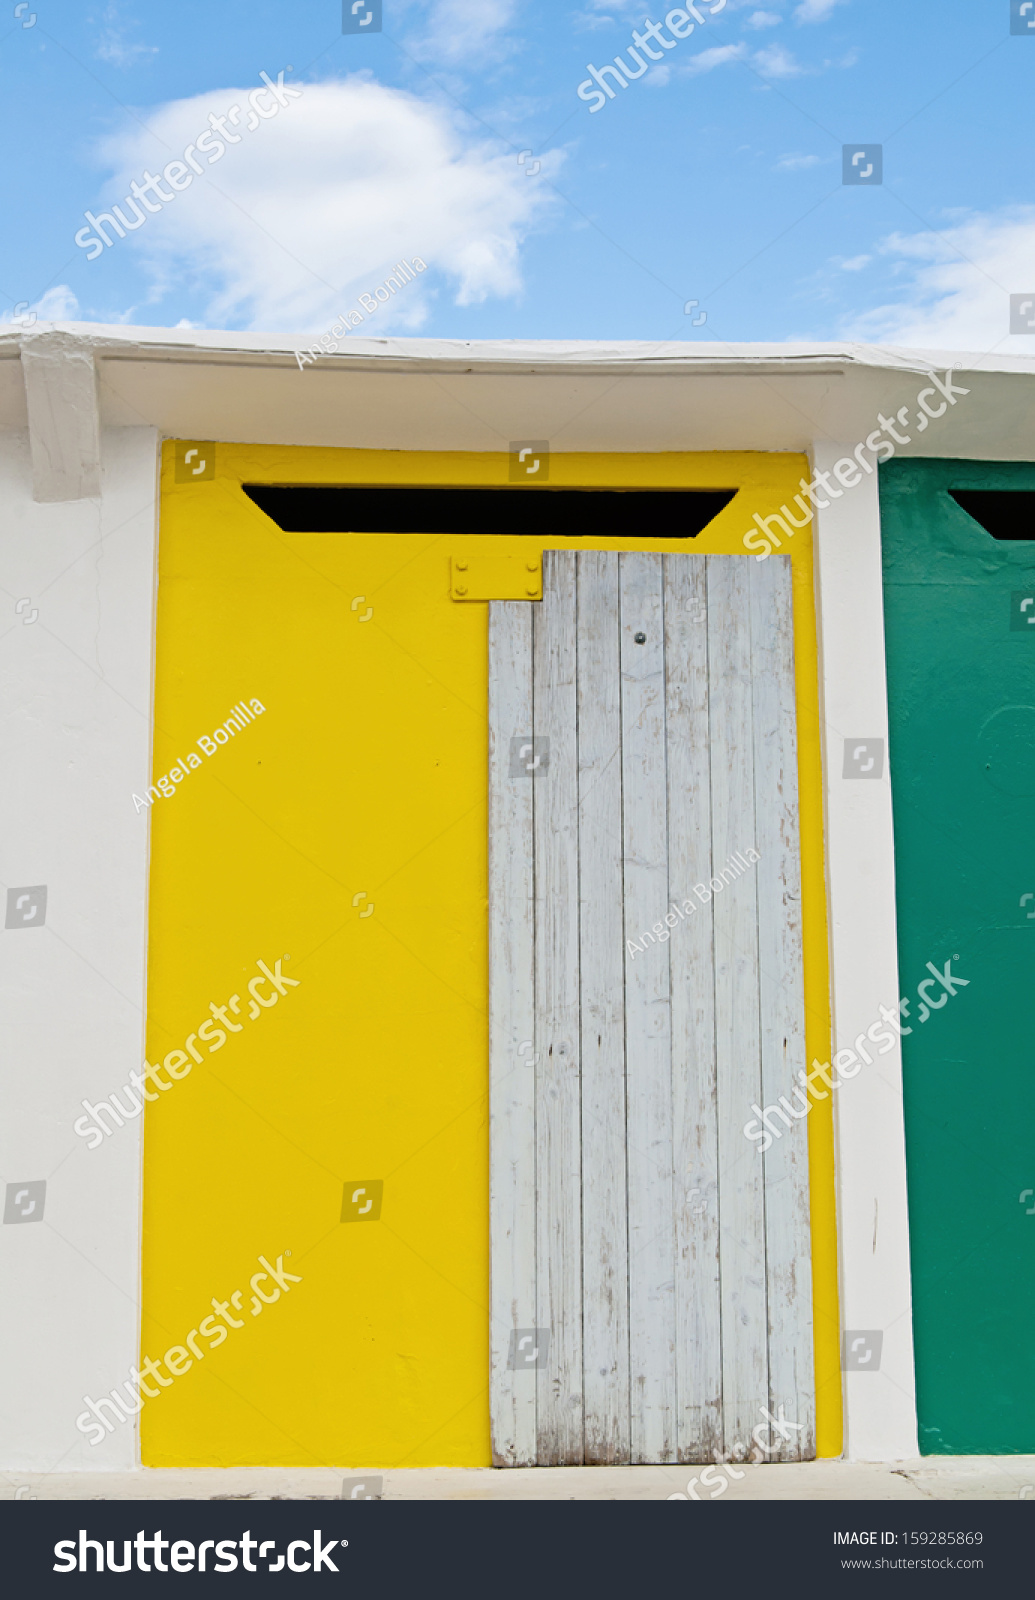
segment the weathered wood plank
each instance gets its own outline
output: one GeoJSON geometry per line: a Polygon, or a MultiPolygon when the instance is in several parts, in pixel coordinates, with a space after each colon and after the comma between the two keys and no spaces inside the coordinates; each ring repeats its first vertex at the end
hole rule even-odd
{"type": "Polygon", "coordinates": [[[673,1217],[671,1031],[668,943],[668,834],[667,823],[663,590],[661,556],[637,553],[620,556],[623,769],[624,877],[626,912],[626,989],[631,1458],[634,1463],[673,1461],[676,1453],[675,1310],[675,1226],[673,1217]],[[633,952],[632,941],[646,948],[633,952]]]}
{"type": "Polygon", "coordinates": [[[771,1460],[815,1455],[806,1118],[795,1118],[763,1159],[742,1132],[754,1104],[795,1103],[793,1075],[805,1065],[792,611],[789,565],[784,559],[549,553],[543,606],[490,606],[490,859],[493,1457],[498,1464],[689,1460],[748,1453],[760,1422],[771,1460]],[[538,1374],[508,1369],[511,1328],[549,1328],[550,1357],[538,1374]],[[534,735],[541,775],[510,777],[511,741],[534,735]],[[764,1427],[782,1409],[791,1439],[764,1427]]]}
{"type": "Polygon", "coordinates": [[[533,782],[533,824],[535,847],[536,973],[537,1283],[537,1326],[550,1329],[549,1364],[537,1372],[537,1459],[542,1466],[582,1462],[583,1453],[582,1273],[578,826],[575,553],[553,551],[543,556],[543,599],[533,610],[533,706],[536,741],[549,740],[549,768],[533,782]]]}
{"type": "Polygon", "coordinates": [[[713,867],[714,898],[715,980],[724,1440],[726,1451],[743,1454],[750,1450],[752,1429],[764,1420],[762,1408],[768,1403],[767,1324],[763,1176],[755,1149],[742,1130],[761,1089],[758,1001],[758,936],[755,874],[734,863],[734,855],[753,849],[756,829],[753,758],[749,562],[745,557],[707,556],[713,867]]]}
{"type": "Polygon", "coordinates": [[[714,1461],[722,1450],[722,1382],[718,1232],[718,1163],[712,906],[704,897],[711,874],[711,818],[706,570],[704,557],[665,556],[666,713],[668,760],[669,899],[684,917],[669,943],[672,1007],[673,1153],[676,1249],[675,1298],[677,1396],[677,1459],[689,1462],[714,1461]]]}
{"type": "Polygon", "coordinates": [[[499,1466],[531,1465],[536,1460],[536,1387],[534,1374],[509,1369],[511,1329],[536,1325],[535,1072],[533,865],[533,779],[511,777],[511,741],[528,737],[533,729],[532,678],[532,609],[528,604],[495,602],[489,606],[489,841],[491,1366],[490,1399],[493,1462],[499,1466]]]}
{"type": "Polygon", "coordinates": [[[583,1200],[583,1291],[585,1454],[587,1464],[628,1463],[630,1449],[625,1060],[622,780],[619,614],[619,559],[616,552],[579,552],[577,564],[579,801],[583,1200]]]}
{"type": "Polygon", "coordinates": [[[775,1429],[766,1430],[771,1460],[812,1459],[815,1455],[815,1421],[807,1115],[808,1097],[798,1075],[805,1073],[804,996],[791,563],[788,556],[774,556],[764,563],[750,562],[755,791],[765,799],[757,810],[758,888],[762,1105],[785,1105],[793,1123],[759,1160],[764,1164],[770,1412],[800,1425],[783,1436],[775,1429]]]}

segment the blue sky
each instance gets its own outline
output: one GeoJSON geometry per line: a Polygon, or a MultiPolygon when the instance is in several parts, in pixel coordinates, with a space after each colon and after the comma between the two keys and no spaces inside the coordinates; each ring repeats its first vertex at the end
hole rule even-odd
{"type": "Polygon", "coordinates": [[[1009,294],[1035,289],[1035,213],[1030,158],[1035,38],[1010,35],[1010,0],[740,0],[696,0],[701,21],[681,40],[666,28],[661,60],[594,112],[577,91],[588,70],[621,57],[647,19],[662,25],[669,10],[597,0],[384,0],[382,32],[343,36],[341,0],[180,0],[177,5],[0,0],[7,219],[0,243],[0,319],[31,316],[165,326],[188,325],[318,335],[404,258],[428,267],[366,322],[362,332],[477,338],[780,340],[849,338],[1031,353],[1031,338],[1009,336],[1009,294]],[[160,171],[230,107],[240,106],[236,143],[211,142],[179,194],[163,179],[141,226],[107,248],[76,246],[86,213],[125,204],[132,183],[160,171]],[[882,185],[843,185],[842,145],[883,144],[882,185]],[[280,74],[302,94],[259,100],[265,115],[249,117],[249,94],[280,74]]]}

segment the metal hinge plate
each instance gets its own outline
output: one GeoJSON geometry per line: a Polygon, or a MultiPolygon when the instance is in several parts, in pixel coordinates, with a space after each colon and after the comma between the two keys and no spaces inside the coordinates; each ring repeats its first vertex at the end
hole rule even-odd
{"type": "Polygon", "coordinates": [[[456,555],[451,557],[451,600],[459,602],[501,600],[541,601],[542,597],[542,556],[500,554],[456,555]]]}

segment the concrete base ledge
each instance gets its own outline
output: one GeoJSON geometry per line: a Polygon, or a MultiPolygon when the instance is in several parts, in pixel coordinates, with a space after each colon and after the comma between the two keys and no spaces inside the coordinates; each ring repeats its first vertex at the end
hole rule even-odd
{"type": "MultiPolygon", "coordinates": [[[[722,1500],[1035,1500],[1035,1456],[945,1457],[882,1463],[833,1461],[741,1467],[743,1479],[730,1479],[722,1500]]],[[[263,1468],[139,1471],[122,1473],[0,1473],[0,1499],[81,1500],[322,1500],[342,1498],[343,1478],[362,1478],[364,1468],[303,1470],[263,1468]]],[[[382,1498],[389,1500],[621,1500],[659,1501],[687,1490],[687,1482],[707,1469],[699,1467],[644,1466],[603,1468],[447,1469],[384,1470],[367,1476],[382,1483],[382,1498]]],[[[697,1485],[702,1504],[708,1502],[710,1487],[697,1485]]],[[[713,1468],[708,1479],[713,1494],[720,1469],[713,1468]]]]}

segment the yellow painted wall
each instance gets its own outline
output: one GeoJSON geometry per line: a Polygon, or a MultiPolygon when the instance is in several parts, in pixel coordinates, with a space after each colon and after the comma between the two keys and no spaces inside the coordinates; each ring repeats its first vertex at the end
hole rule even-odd
{"type": "MultiPolygon", "coordinates": [[[[177,484],[172,443],[163,450],[153,777],[196,752],[203,764],[153,803],[147,1060],[181,1049],[213,1006],[240,996],[226,1043],[183,1076],[146,1108],[142,1355],[158,1358],[178,1344],[180,1375],[145,1405],[141,1421],[144,1463],[153,1466],[268,1465],[386,1467],[488,1464],[487,606],[449,600],[449,554],[501,549],[498,537],[283,533],[241,493],[240,483],[505,484],[507,457],[218,445],[215,478],[177,484]],[[380,1222],[340,1223],[344,1183],[384,1180],[380,1222]],[[209,757],[196,744],[254,696],[266,710],[209,757]],[[297,981],[274,1005],[252,1006],[247,987],[260,961],[297,981]],[[262,1256],[302,1278],[264,1305],[248,1286],[262,1256]],[[217,1347],[215,1298],[234,1322],[217,1347]]],[[[635,540],[635,549],[741,553],[753,510],[769,513],[792,494],[807,467],[799,455],[553,455],[553,486],[741,487],[738,497],[696,541],[635,540]]],[[[811,536],[806,528],[794,542],[808,1052],[826,1061],[830,1042],[811,536]]],[[[840,1453],[841,1431],[831,1108],[826,1100],[809,1116],[820,1454],[840,1453]]],[[[632,541],[585,537],[549,544],[627,549],[632,541]]],[[[528,536],[505,547],[540,554],[531,494],[528,536]]]]}

